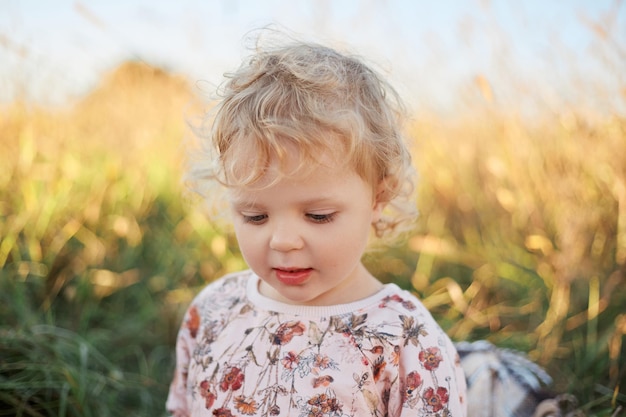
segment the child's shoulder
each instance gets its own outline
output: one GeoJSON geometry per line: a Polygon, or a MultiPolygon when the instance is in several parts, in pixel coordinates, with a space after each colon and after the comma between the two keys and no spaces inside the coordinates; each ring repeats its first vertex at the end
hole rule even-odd
{"type": "Polygon", "coordinates": [[[406,290],[402,289],[395,284],[387,284],[384,291],[381,295],[380,300],[377,307],[382,310],[392,312],[391,314],[412,315],[422,315],[424,314],[431,315],[416,295],[406,290]]]}
{"type": "Polygon", "coordinates": [[[411,328],[422,329],[426,332],[433,332],[433,334],[439,334],[444,333],[439,325],[428,309],[420,300],[417,295],[407,290],[402,289],[394,284],[387,284],[384,289],[379,298],[377,304],[371,305],[366,311],[362,311],[361,314],[367,313],[366,319],[372,326],[381,325],[394,327],[399,326],[406,333],[410,333],[411,328]]]}

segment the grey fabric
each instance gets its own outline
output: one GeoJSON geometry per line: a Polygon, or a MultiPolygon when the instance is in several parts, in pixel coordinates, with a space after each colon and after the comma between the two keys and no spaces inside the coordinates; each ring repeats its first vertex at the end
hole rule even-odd
{"type": "Polygon", "coordinates": [[[484,340],[475,342],[463,342],[455,344],[461,358],[461,363],[467,380],[468,417],[579,417],[584,415],[577,407],[576,400],[573,396],[565,394],[561,395],[553,394],[546,389],[552,382],[552,378],[539,366],[531,361],[522,353],[514,350],[499,348],[484,340]]]}

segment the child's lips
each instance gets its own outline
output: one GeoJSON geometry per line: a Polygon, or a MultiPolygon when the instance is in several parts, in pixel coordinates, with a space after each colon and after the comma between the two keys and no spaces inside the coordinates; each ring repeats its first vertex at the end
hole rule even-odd
{"type": "Polygon", "coordinates": [[[281,267],[277,268],[273,268],[277,279],[282,283],[286,285],[300,285],[308,280],[313,270],[312,268],[294,268],[281,267]]]}

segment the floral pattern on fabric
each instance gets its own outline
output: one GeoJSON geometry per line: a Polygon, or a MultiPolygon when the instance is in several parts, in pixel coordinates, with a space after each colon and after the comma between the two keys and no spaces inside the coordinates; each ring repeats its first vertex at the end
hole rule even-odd
{"type": "Polygon", "coordinates": [[[250,275],[240,274],[225,278],[201,293],[189,308],[179,334],[177,349],[177,369],[168,400],[168,408],[176,415],[237,416],[269,416],[286,415],[302,417],[387,416],[465,416],[463,400],[465,384],[456,353],[451,343],[417,299],[399,289],[358,311],[337,315],[312,317],[261,310],[252,305],[246,296],[245,289],[250,275]]]}

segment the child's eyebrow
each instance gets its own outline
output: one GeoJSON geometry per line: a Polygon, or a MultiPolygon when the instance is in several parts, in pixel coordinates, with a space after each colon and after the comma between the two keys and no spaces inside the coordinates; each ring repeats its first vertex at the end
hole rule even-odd
{"type": "Polygon", "coordinates": [[[305,200],[300,202],[300,205],[305,206],[309,206],[321,204],[332,203],[337,203],[337,199],[336,199],[331,196],[320,196],[322,197],[318,197],[305,200]]]}
{"type": "MultiPolygon", "coordinates": [[[[231,203],[232,207],[239,210],[248,209],[263,210],[267,210],[266,206],[256,201],[242,199],[232,198],[231,203]]],[[[321,196],[298,201],[297,203],[299,206],[306,207],[318,205],[323,204],[331,204],[335,205],[338,204],[337,199],[331,196],[321,196]]]]}
{"type": "Polygon", "coordinates": [[[263,210],[266,208],[262,205],[258,203],[253,201],[241,200],[233,199],[231,203],[233,207],[234,208],[238,210],[248,209],[263,210]]]}

